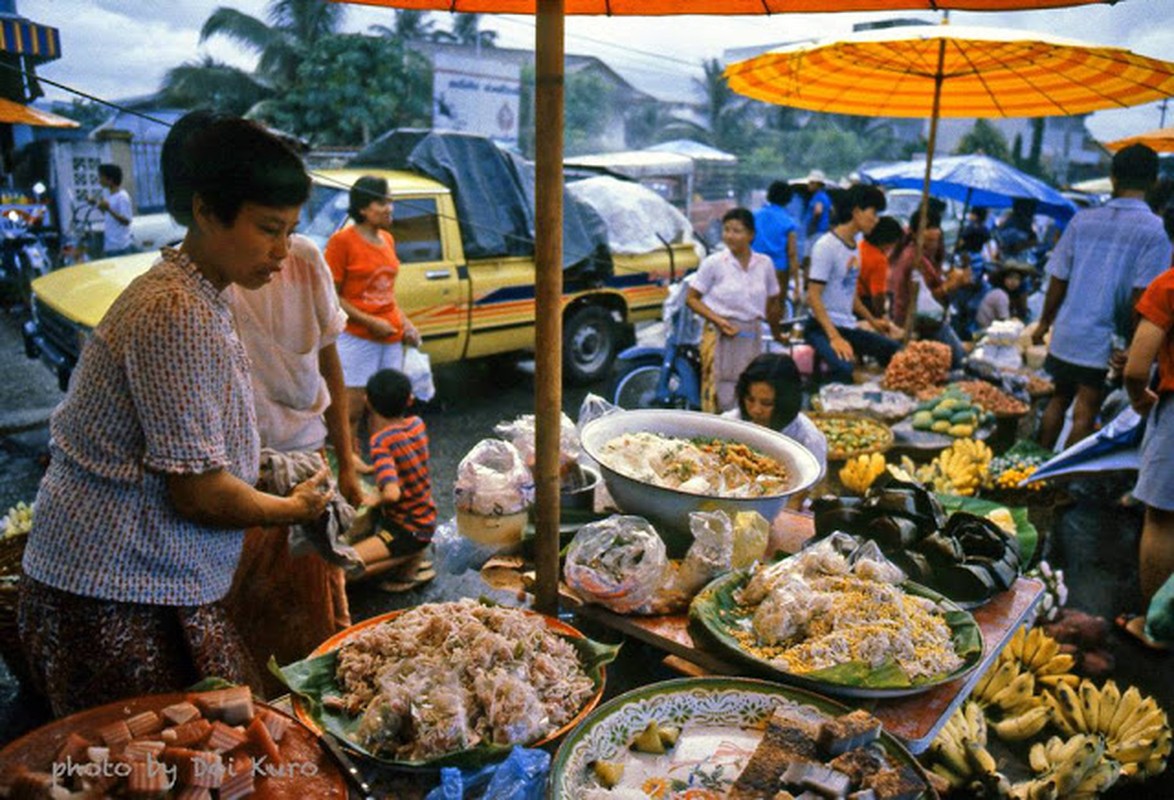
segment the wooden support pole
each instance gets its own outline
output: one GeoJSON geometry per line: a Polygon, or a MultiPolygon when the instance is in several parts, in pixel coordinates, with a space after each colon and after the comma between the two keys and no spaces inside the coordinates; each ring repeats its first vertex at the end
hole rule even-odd
{"type": "Polygon", "coordinates": [[[536,82],[535,101],[536,141],[535,177],[536,339],[535,405],[536,423],[536,572],[535,609],[554,616],[558,611],[560,491],[559,468],[562,367],[562,323],[561,304],[563,287],[562,258],[564,97],[564,0],[538,0],[536,27],[536,82]]]}

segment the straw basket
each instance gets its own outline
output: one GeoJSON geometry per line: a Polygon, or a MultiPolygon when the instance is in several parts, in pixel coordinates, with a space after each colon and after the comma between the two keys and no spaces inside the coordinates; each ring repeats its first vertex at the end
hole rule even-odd
{"type": "Polygon", "coordinates": [[[17,610],[20,578],[22,574],[21,562],[27,537],[23,535],[0,538],[0,654],[10,671],[24,687],[31,686],[30,679],[31,674],[26,662],[20,642],[17,620],[17,610]]]}

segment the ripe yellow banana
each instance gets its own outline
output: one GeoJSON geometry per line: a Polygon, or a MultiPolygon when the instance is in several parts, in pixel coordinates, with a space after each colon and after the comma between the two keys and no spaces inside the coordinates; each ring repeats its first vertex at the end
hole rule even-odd
{"type": "Polygon", "coordinates": [[[1037,735],[1047,724],[1051,715],[1050,707],[1039,705],[1027,710],[1015,716],[1010,716],[992,724],[992,726],[997,736],[1005,741],[1023,741],[1037,735]]]}

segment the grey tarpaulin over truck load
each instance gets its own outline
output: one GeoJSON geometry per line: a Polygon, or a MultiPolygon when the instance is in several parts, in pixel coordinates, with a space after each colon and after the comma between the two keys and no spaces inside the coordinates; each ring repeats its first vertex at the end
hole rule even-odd
{"type": "MultiPolygon", "coordinates": [[[[469,134],[413,129],[394,129],[375,140],[349,161],[349,167],[411,170],[427,176],[446,186],[453,193],[466,258],[473,259],[534,255],[534,166],[515,154],[503,150],[488,138],[469,134]]],[[[605,225],[595,210],[564,192],[563,239],[563,268],[575,267],[584,278],[604,278],[612,272],[605,225]]]]}

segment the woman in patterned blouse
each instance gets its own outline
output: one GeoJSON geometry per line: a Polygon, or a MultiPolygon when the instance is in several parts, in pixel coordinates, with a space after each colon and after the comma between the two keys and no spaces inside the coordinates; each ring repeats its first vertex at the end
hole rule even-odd
{"type": "Polygon", "coordinates": [[[215,676],[260,688],[258,677],[219,601],[228,591],[247,526],[303,523],[316,519],[325,507],[327,467],[283,498],[255,490],[260,453],[248,359],[235,331],[224,291],[231,283],[254,290],[270,280],[287,254],[289,238],[309,191],[309,180],[298,157],[277,139],[251,122],[196,112],[178,121],[163,146],[162,161],[168,211],[189,230],[179,250],[164,249],[160,260],[121,294],[87,342],[69,392],[51,419],[51,461],[37,496],[37,517],[24,555],[19,624],[30,668],[58,716],[134,694],[182,689],[203,677],[215,676]]]}

